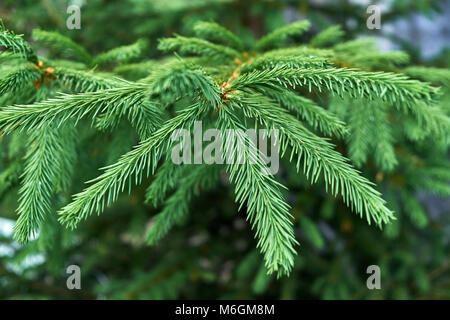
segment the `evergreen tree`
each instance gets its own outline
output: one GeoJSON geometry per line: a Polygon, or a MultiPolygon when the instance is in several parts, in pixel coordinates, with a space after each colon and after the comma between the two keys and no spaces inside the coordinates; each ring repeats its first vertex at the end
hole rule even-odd
{"type": "MultiPolygon", "coordinates": [[[[14,238],[23,245],[24,252],[43,249],[50,259],[64,259],[79,249],[76,236],[91,219],[105,224],[103,232],[89,231],[89,237],[110,244],[116,243],[113,221],[90,217],[115,207],[127,197],[144,202],[133,214],[132,231],[135,259],[144,259],[146,250],[141,242],[158,247],[164,237],[170,238],[177,253],[159,252],[162,261],[147,271],[141,266],[136,269],[132,283],[120,280],[97,289],[111,297],[144,298],[178,297],[185,284],[195,276],[206,283],[215,277],[214,273],[190,260],[205,258],[195,244],[185,249],[183,229],[188,228],[196,207],[201,207],[205,215],[214,202],[204,200],[226,190],[227,211],[245,217],[257,240],[233,272],[234,280],[253,278],[251,290],[255,296],[267,292],[272,273],[277,275],[282,297],[292,298],[299,269],[306,274],[328,269],[316,253],[328,246],[338,246],[339,235],[333,234],[327,240],[314,210],[327,222],[341,217],[340,232],[355,242],[369,242],[380,247],[402,237],[402,225],[410,224],[426,233],[431,224],[426,210],[417,198],[417,193],[426,190],[444,196],[450,196],[448,152],[450,126],[449,113],[449,70],[407,65],[410,57],[404,52],[378,53],[373,41],[365,39],[344,41],[343,27],[331,26],[304,41],[311,24],[305,20],[275,29],[258,39],[247,41],[216,23],[201,21],[193,25],[193,38],[180,35],[159,39],[157,59],[148,59],[149,43],[144,39],[93,55],[71,39],[56,32],[33,30],[33,45],[1,25],[0,44],[6,51],[0,56],[3,73],[0,83],[0,128],[2,132],[2,151],[1,194],[13,195],[15,185],[20,184],[14,238]],[[174,147],[171,135],[178,128],[190,129],[200,120],[208,127],[217,128],[226,136],[226,129],[237,129],[236,141],[252,146],[252,141],[243,132],[251,127],[279,131],[282,171],[276,176],[262,174],[265,164],[246,149],[244,156],[254,159],[253,163],[213,165],[174,164],[170,156],[174,147]],[[142,225],[147,219],[149,205],[159,211],[144,231],[142,225]],[[49,57],[38,56],[36,47],[47,48],[49,57]],[[352,211],[365,220],[369,227],[350,217],[352,211]],[[299,239],[312,245],[299,250],[299,239]],[[103,167],[101,175],[95,175],[97,167],[103,167]],[[119,196],[127,190],[129,196],[119,196]],[[185,227],[173,228],[178,223],[185,227]]],[[[328,284],[353,253],[345,251],[334,261],[334,270],[312,284],[311,293],[326,298],[344,298],[358,285],[355,277],[335,288],[328,284]]],[[[414,264],[413,253],[405,254],[401,241],[391,257],[383,257],[380,263],[387,265],[400,261],[405,269],[414,264]]],[[[215,238],[209,249],[216,248],[226,255],[240,254],[215,238]]],[[[428,283],[423,269],[417,269],[418,289],[426,292],[428,283]]],[[[234,141],[225,139],[222,149],[231,153],[234,141]]],[[[206,220],[193,227],[200,232],[211,227],[206,220]]],[[[431,259],[430,264],[442,262],[443,256],[431,259]]],[[[85,262],[95,254],[95,250],[86,254],[85,262]]]]}

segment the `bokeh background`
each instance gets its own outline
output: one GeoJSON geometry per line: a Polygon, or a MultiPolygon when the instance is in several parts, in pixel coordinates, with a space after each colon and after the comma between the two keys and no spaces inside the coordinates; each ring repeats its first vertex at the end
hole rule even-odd
{"type": "MultiPolygon", "coordinates": [[[[287,172],[284,176],[290,189],[288,199],[297,220],[296,235],[300,243],[295,269],[290,277],[278,279],[267,276],[249,226],[245,222],[245,212],[239,212],[233,200],[232,189],[227,187],[204,194],[195,201],[191,216],[173,231],[157,247],[148,247],[142,237],[157,209],[143,204],[145,185],[136,189],[131,196],[125,195],[102,215],[88,219],[74,233],[62,228],[45,244],[38,239],[23,247],[12,240],[12,227],[16,218],[17,184],[0,180],[0,299],[259,299],[450,299],[450,214],[450,199],[440,198],[418,190],[415,196],[423,207],[427,218],[426,226],[406,219],[394,229],[381,231],[367,225],[337,200],[327,195],[320,186],[311,186],[301,179],[295,178],[287,172]],[[73,264],[80,265],[82,274],[82,290],[66,289],[66,267],[73,264]],[[366,286],[366,267],[380,265],[382,290],[368,290],[366,286]]],[[[347,0],[283,1],[187,0],[2,0],[0,4],[0,14],[6,26],[29,39],[32,29],[56,30],[74,39],[94,54],[144,38],[150,39],[149,58],[156,59],[161,55],[156,49],[157,39],[175,33],[191,35],[194,21],[209,20],[221,23],[249,42],[281,25],[306,18],[312,22],[312,33],[334,24],[341,24],[347,39],[364,36],[376,37],[380,51],[405,50],[411,57],[411,63],[446,68],[450,67],[450,1],[432,0],[403,0],[381,1],[347,0]],[[368,30],[366,7],[371,4],[379,5],[382,10],[381,30],[368,30]],[[81,6],[81,30],[66,29],[67,8],[71,3],[81,6]]],[[[93,177],[103,161],[95,147],[80,151],[86,159],[77,164],[82,172],[90,171],[93,177]]],[[[0,160],[0,172],[7,166],[0,160]]],[[[59,200],[63,203],[68,200],[69,194],[59,200]]]]}

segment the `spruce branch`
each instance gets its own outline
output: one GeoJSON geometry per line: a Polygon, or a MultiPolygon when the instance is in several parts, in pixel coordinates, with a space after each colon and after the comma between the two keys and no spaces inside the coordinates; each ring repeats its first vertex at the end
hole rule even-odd
{"type": "MultiPolygon", "coordinates": [[[[280,189],[285,188],[271,176],[263,173],[265,168],[256,152],[252,152],[246,147],[237,156],[246,159],[242,165],[238,159],[233,163],[226,165],[231,180],[235,186],[236,201],[242,206],[246,205],[248,218],[253,229],[257,229],[255,235],[258,240],[258,247],[264,256],[266,266],[269,274],[276,272],[278,276],[289,274],[293,265],[295,252],[294,247],[298,242],[295,240],[289,207],[284,200],[280,189]]],[[[227,129],[234,129],[236,133],[236,140],[229,137],[224,141],[223,149],[226,154],[235,154],[235,143],[242,146],[252,146],[256,148],[245,133],[245,127],[234,114],[234,110],[239,109],[240,105],[231,103],[222,106],[219,111],[218,125],[225,137],[227,129]]]]}
{"type": "Polygon", "coordinates": [[[374,52],[367,52],[356,54],[352,53],[348,54],[343,54],[337,53],[334,59],[336,64],[341,64],[345,66],[348,66],[365,69],[366,70],[377,70],[396,71],[398,65],[403,65],[409,62],[410,56],[404,52],[400,51],[394,51],[385,53],[373,51],[374,52]]]}
{"type": "Polygon", "coordinates": [[[403,73],[411,77],[416,78],[433,83],[445,85],[448,89],[450,86],[450,70],[446,69],[418,66],[411,66],[403,69],[402,70],[403,73]]]}
{"type": "Polygon", "coordinates": [[[352,133],[348,136],[349,150],[349,155],[353,162],[359,167],[365,163],[369,154],[373,152],[377,165],[382,169],[387,172],[391,171],[398,163],[393,145],[393,140],[390,123],[388,121],[384,103],[377,101],[370,102],[357,100],[353,102],[347,99],[344,103],[349,109],[349,127],[352,133]]]}
{"type": "Polygon", "coordinates": [[[333,47],[333,51],[337,54],[358,55],[362,52],[373,52],[377,51],[376,48],[376,43],[374,39],[370,38],[359,38],[357,39],[339,43],[333,47]]]}
{"type": "Polygon", "coordinates": [[[417,187],[422,188],[423,188],[429,192],[436,195],[443,197],[449,197],[450,195],[450,188],[449,183],[450,179],[445,180],[443,181],[437,180],[435,181],[427,179],[423,179],[425,180],[420,180],[423,182],[417,187]]]}
{"type": "Polygon", "coordinates": [[[115,63],[125,63],[132,60],[144,56],[145,52],[149,45],[147,40],[143,39],[139,39],[138,41],[133,44],[126,46],[118,47],[106,52],[100,54],[95,57],[92,63],[94,65],[101,65],[115,63]]]}
{"type": "Polygon", "coordinates": [[[414,107],[416,112],[414,114],[418,123],[419,127],[424,134],[432,134],[438,137],[442,137],[446,141],[450,142],[450,118],[439,106],[435,105],[431,106],[422,101],[418,101],[414,107]]]}
{"type": "Polygon", "coordinates": [[[29,148],[25,158],[25,167],[22,179],[22,185],[19,192],[20,196],[17,212],[19,216],[14,228],[14,238],[21,243],[28,242],[31,237],[35,235],[40,225],[51,212],[51,203],[52,197],[58,185],[67,185],[69,180],[70,172],[74,162],[74,129],[69,126],[60,129],[53,126],[46,126],[40,129],[35,130],[29,139],[29,148]]]}
{"type": "Polygon", "coordinates": [[[421,112],[415,108],[415,104],[420,101],[423,102],[433,103],[438,90],[426,83],[409,79],[405,76],[397,74],[381,72],[367,72],[350,69],[340,68],[314,69],[293,69],[285,67],[276,67],[268,70],[254,71],[242,75],[231,83],[231,88],[238,90],[245,87],[251,87],[257,85],[273,85],[280,84],[286,87],[304,87],[310,91],[316,89],[320,92],[326,90],[335,95],[340,97],[349,96],[355,98],[361,98],[373,100],[378,98],[394,105],[401,110],[408,108],[414,113],[421,112]]]}
{"type": "Polygon", "coordinates": [[[274,53],[268,53],[260,56],[253,61],[245,65],[241,69],[241,73],[246,73],[250,72],[254,70],[264,70],[271,69],[275,67],[284,67],[294,69],[302,69],[315,68],[319,69],[324,68],[331,67],[331,63],[326,58],[320,57],[309,56],[287,55],[281,55],[274,53]]]}
{"type": "Polygon", "coordinates": [[[275,30],[267,35],[263,37],[257,42],[255,47],[259,51],[265,50],[283,45],[284,43],[289,37],[302,35],[306,31],[310,28],[310,22],[305,20],[306,21],[301,21],[295,22],[286,26],[281,27],[275,30]]]}
{"type": "MultiPolygon", "coordinates": [[[[368,125],[369,120],[373,128],[374,123],[370,120],[372,115],[371,112],[371,108],[367,108],[366,104],[356,103],[354,104],[350,104],[349,113],[350,115],[348,121],[351,133],[348,137],[348,150],[349,156],[353,163],[359,168],[366,163],[369,154],[371,150],[371,142],[373,142],[372,136],[373,132],[368,125]]],[[[347,98],[344,103],[351,103],[347,98]]]]}
{"type": "Polygon", "coordinates": [[[206,40],[214,42],[218,42],[224,45],[228,45],[234,49],[240,52],[244,51],[244,46],[241,40],[235,35],[231,32],[225,28],[214,22],[209,22],[201,21],[194,24],[194,31],[197,36],[205,39],[206,40]]]}
{"type": "Polygon", "coordinates": [[[23,171],[23,164],[18,161],[14,161],[12,164],[5,168],[3,170],[0,174],[0,196],[4,196],[4,194],[18,183],[20,176],[23,171]]]}
{"type": "Polygon", "coordinates": [[[113,109],[103,113],[97,117],[95,127],[103,131],[116,128],[125,115],[136,130],[141,140],[147,139],[155,129],[159,127],[163,121],[163,113],[159,105],[149,99],[146,94],[146,91],[132,90],[128,97],[118,99],[126,103],[122,105],[116,105],[115,101],[108,106],[115,105],[113,109]]]}
{"type": "Polygon", "coordinates": [[[117,77],[112,77],[102,73],[96,73],[89,71],[78,70],[62,67],[55,67],[52,74],[61,87],[73,92],[91,92],[106,89],[121,87],[129,85],[129,82],[117,77]]]}
{"type": "Polygon", "coordinates": [[[189,206],[192,198],[200,193],[213,187],[217,181],[219,172],[217,166],[203,165],[199,165],[187,170],[187,175],[180,179],[178,187],[174,193],[166,201],[163,209],[156,217],[146,235],[147,244],[154,245],[168,233],[174,224],[183,220],[185,216],[189,213],[189,206]]]}
{"type": "Polygon", "coordinates": [[[265,86],[254,86],[254,89],[260,93],[275,100],[304,120],[312,127],[329,136],[333,135],[333,134],[340,138],[344,137],[349,133],[345,123],[333,114],[325,109],[319,106],[313,101],[297,94],[286,88],[278,86],[265,86]]]}
{"type": "Polygon", "coordinates": [[[384,105],[382,104],[375,107],[372,102],[373,117],[373,121],[378,124],[378,129],[374,131],[374,140],[372,144],[375,151],[375,160],[377,165],[382,169],[387,172],[391,171],[397,166],[398,162],[393,143],[394,143],[394,138],[392,133],[391,126],[387,119],[387,115],[384,109],[384,105]]]}
{"type": "Polygon", "coordinates": [[[213,105],[217,105],[220,103],[220,99],[217,86],[213,79],[196,65],[182,60],[168,63],[163,68],[156,70],[147,78],[143,80],[143,83],[149,83],[151,87],[150,90],[153,96],[158,97],[162,102],[167,104],[174,102],[179,99],[186,96],[196,98],[200,95],[203,97],[213,105]]]}
{"type": "Polygon", "coordinates": [[[343,32],[340,25],[334,25],[322,31],[312,38],[310,44],[312,47],[316,47],[318,48],[322,47],[339,42],[344,35],[344,30],[343,32]]]}
{"type": "Polygon", "coordinates": [[[305,58],[322,58],[331,61],[331,59],[335,57],[335,52],[330,49],[314,48],[306,46],[292,46],[294,47],[281,48],[270,50],[264,53],[263,56],[279,57],[288,56],[293,57],[291,56],[296,56],[300,59],[305,58]]]}
{"type": "Polygon", "coordinates": [[[32,33],[32,37],[36,42],[41,43],[48,48],[50,48],[61,55],[64,58],[74,59],[82,62],[86,64],[86,65],[90,65],[92,61],[92,56],[82,47],[76,43],[71,39],[57,32],[46,31],[38,29],[34,29],[32,33]]]}
{"type": "Polygon", "coordinates": [[[154,179],[146,191],[146,203],[152,203],[155,207],[159,205],[160,202],[164,200],[166,193],[173,189],[180,180],[186,170],[186,166],[176,165],[171,161],[165,161],[162,165],[158,170],[156,174],[154,179]]]}
{"type": "Polygon", "coordinates": [[[290,159],[297,154],[297,171],[302,167],[305,175],[314,184],[321,175],[325,181],[327,190],[330,189],[332,196],[340,193],[345,204],[361,216],[364,216],[369,224],[373,221],[380,227],[394,218],[393,214],[385,205],[385,201],[380,197],[380,193],[373,188],[373,184],[361,175],[347,161],[341,154],[333,150],[332,145],[324,139],[316,136],[301,125],[301,123],[278,106],[266,98],[255,95],[243,98],[238,103],[247,117],[255,118],[268,128],[278,129],[280,133],[280,144],[281,154],[284,155],[290,145],[291,149],[290,159]]]}
{"type": "Polygon", "coordinates": [[[91,185],[83,191],[75,195],[72,202],[63,208],[60,212],[59,221],[66,226],[73,229],[80,221],[95,212],[99,215],[104,209],[105,205],[107,206],[116,200],[120,192],[123,192],[127,184],[131,187],[133,180],[136,185],[140,184],[144,175],[147,176],[151,173],[153,174],[159,161],[162,156],[168,149],[171,143],[169,138],[173,131],[178,128],[191,128],[195,120],[201,119],[207,110],[210,110],[210,105],[200,102],[180,111],[178,115],[165,123],[147,139],[139,143],[135,148],[124,155],[115,163],[105,168],[104,173],[89,182],[91,185]]]}
{"type": "Polygon", "coordinates": [[[210,58],[219,61],[233,60],[240,57],[240,53],[233,49],[225,46],[214,44],[208,41],[196,38],[189,38],[177,35],[175,38],[168,38],[160,40],[158,47],[158,49],[166,52],[169,51],[177,51],[183,55],[193,55],[210,58]]]}
{"type": "MultiPolygon", "coordinates": [[[[145,85],[110,89],[94,92],[89,92],[75,95],[61,94],[57,97],[53,98],[31,105],[22,105],[8,106],[0,110],[0,128],[9,133],[15,130],[21,131],[25,130],[29,131],[41,128],[53,123],[59,126],[69,119],[73,119],[77,122],[89,114],[93,120],[98,114],[124,114],[129,113],[134,104],[140,105],[148,89],[145,85]]],[[[159,113],[155,109],[155,114],[159,113]]]]}
{"type": "Polygon", "coordinates": [[[404,190],[400,190],[400,194],[405,210],[404,210],[408,215],[411,221],[416,227],[420,228],[424,228],[428,223],[428,218],[422,206],[419,202],[414,195],[412,195],[404,190]]]}
{"type": "Polygon", "coordinates": [[[113,72],[116,74],[121,76],[129,80],[137,80],[142,79],[150,75],[154,68],[155,68],[161,63],[154,60],[150,60],[142,62],[134,63],[129,63],[120,65],[114,68],[113,72]]]}
{"type": "Polygon", "coordinates": [[[13,31],[7,30],[4,25],[2,20],[0,20],[0,46],[4,47],[8,50],[10,50],[14,53],[20,54],[22,57],[31,62],[37,64],[38,60],[36,54],[29,44],[24,40],[22,35],[16,35],[13,31]]]}
{"type": "Polygon", "coordinates": [[[14,93],[21,90],[25,87],[32,83],[40,78],[40,74],[31,64],[27,64],[22,66],[7,74],[4,78],[0,79],[0,95],[3,95],[8,92],[12,92],[14,93]]]}
{"type": "MultiPolygon", "coordinates": [[[[69,39],[56,33],[36,30],[32,36],[64,57],[80,60],[84,63],[65,60],[37,59],[33,50],[23,39],[0,26],[0,45],[10,51],[0,56],[4,76],[0,80],[0,129],[3,134],[16,134],[6,137],[12,152],[4,158],[14,158],[0,175],[0,193],[15,185],[23,169],[15,238],[24,243],[42,226],[54,231],[51,214],[54,194],[73,185],[70,175],[75,157],[76,123],[89,131],[81,138],[92,137],[97,130],[109,130],[107,137],[110,141],[104,157],[100,157],[108,166],[64,207],[59,212],[59,222],[72,229],[82,220],[95,213],[99,214],[117,199],[124,190],[140,183],[151,174],[156,173],[146,193],[146,202],[164,205],[148,231],[145,239],[151,244],[156,243],[187,216],[194,196],[216,184],[219,170],[225,166],[235,191],[235,200],[246,213],[269,273],[289,274],[294,266],[296,244],[293,216],[283,194],[286,188],[267,172],[264,157],[244,131],[248,128],[264,128],[280,132],[279,149],[289,163],[284,168],[290,173],[302,171],[311,184],[321,180],[331,195],[337,196],[360,217],[381,227],[396,219],[373,184],[351,165],[346,157],[335,149],[328,139],[315,134],[346,139],[351,161],[362,166],[369,156],[375,159],[377,175],[391,208],[400,216],[406,210],[417,227],[425,226],[427,218],[421,205],[412,195],[420,189],[446,196],[450,194],[448,165],[427,160],[439,158],[449,145],[450,119],[447,114],[448,95],[441,97],[437,93],[445,90],[449,83],[447,70],[417,67],[407,68],[398,73],[398,65],[407,62],[409,57],[403,52],[379,53],[371,40],[359,40],[340,43],[329,49],[320,49],[340,41],[343,32],[336,25],[320,33],[307,45],[283,48],[289,38],[297,38],[309,29],[309,22],[301,21],[274,31],[257,42],[254,52],[246,53],[242,42],[237,36],[213,22],[198,22],[193,29],[201,39],[178,36],[160,41],[159,48],[164,51],[177,51],[174,58],[132,62],[146,53],[146,40],[111,50],[92,58],[87,52],[69,39]],[[226,138],[222,147],[227,155],[238,153],[235,162],[217,166],[176,166],[169,158],[173,143],[171,137],[176,129],[192,129],[194,122],[203,120],[214,124],[226,138]],[[414,147],[400,148],[402,134],[420,141],[421,157],[405,155],[414,147]],[[94,66],[107,66],[113,73],[85,70],[94,66]],[[398,178],[406,195],[399,194],[392,181],[398,178]],[[28,145],[24,168],[19,160],[24,145],[28,145]],[[140,142],[128,152],[136,142],[136,135],[124,120],[128,120],[138,133],[140,142]],[[384,173],[396,169],[397,161],[401,170],[400,177],[384,173]],[[428,81],[435,85],[445,85],[442,89],[406,76],[428,81]],[[31,135],[28,144],[23,142],[21,132],[31,135]],[[228,129],[235,129],[233,140],[228,135],[228,129]],[[406,115],[393,114],[393,107],[406,115]],[[113,77],[114,73],[125,77],[129,80],[113,77]],[[247,148],[236,150],[236,143],[247,148]],[[400,120],[401,127],[391,123],[400,120]],[[195,56],[181,58],[177,54],[195,56]]],[[[298,220],[304,234],[319,248],[325,244],[313,222],[302,214],[298,220]]],[[[262,267],[256,277],[255,287],[264,286],[268,278],[262,267]]]]}

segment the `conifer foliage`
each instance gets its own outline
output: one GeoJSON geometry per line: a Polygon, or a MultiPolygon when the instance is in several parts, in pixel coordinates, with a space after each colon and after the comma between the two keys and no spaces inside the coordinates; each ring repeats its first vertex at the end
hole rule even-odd
{"type": "MultiPolygon", "coordinates": [[[[264,36],[252,47],[248,47],[235,35],[216,23],[200,22],[193,27],[197,37],[176,36],[159,40],[158,49],[170,56],[162,61],[137,61],[145,55],[148,42],[144,40],[93,56],[73,41],[57,33],[37,30],[33,34],[34,41],[50,50],[52,58],[37,57],[35,50],[21,37],[1,26],[0,45],[6,49],[1,60],[5,74],[0,81],[1,102],[0,128],[10,139],[9,143],[25,143],[27,151],[23,159],[10,162],[16,169],[7,171],[21,182],[15,238],[26,243],[57,211],[59,223],[74,230],[88,216],[101,213],[118,199],[120,193],[151,180],[146,193],[146,202],[163,207],[145,236],[149,244],[154,244],[170,232],[171,227],[188,215],[190,202],[205,190],[217,188],[221,182],[220,176],[226,173],[234,189],[235,200],[246,213],[269,274],[289,275],[293,267],[298,244],[294,232],[294,220],[281,177],[261,174],[264,164],[259,160],[239,164],[207,165],[175,165],[170,158],[173,143],[170,137],[176,129],[192,129],[195,121],[220,130],[257,128],[278,129],[280,136],[280,155],[311,183],[320,183],[331,196],[340,198],[346,206],[369,223],[381,227],[396,220],[396,214],[385,200],[375,184],[356,168],[367,161],[373,149],[376,167],[388,172],[395,170],[401,160],[397,159],[395,141],[406,137],[394,137],[391,129],[390,116],[402,120],[409,129],[407,138],[416,141],[433,134],[446,147],[449,141],[450,122],[440,102],[439,83],[411,79],[406,75],[427,80],[427,69],[409,68],[402,73],[399,66],[408,60],[404,53],[378,53],[369,40],[340,42],[343,33],[338,26],[324,30],[306,44],[292,44],[310,28],[309,22],[301,21],[278,29],[264,36]],[[73,178],[79,132],[90,126],[101,134],[122,131],[122,120],[127,120],[136,132],[136,145],[102,169],[102,173],[60,209],[55,208],[54,195],[63,190],[71,190],[80,183],[73,178]],[[348,142],[348,152],[335,148],[348,142]],[[370,50],[370,60],[360,55],[370,50]],[[380,65],[389,66],[390,70],[380,70],[380,65]]],[[[446,180],[448,171],[437,164],[432,174],[446,180]]],[[[405,195],[405,203],[416,213],[417,204],[405,195]]],[[[443,182],[433,186],[443,194],[450,192],[443,182]]],[[[235,139],[251,145],[247,136],[238,134],[235,139]]],[[[229,150],[233,145],[226,139],[222,149],[229,150]]]]}

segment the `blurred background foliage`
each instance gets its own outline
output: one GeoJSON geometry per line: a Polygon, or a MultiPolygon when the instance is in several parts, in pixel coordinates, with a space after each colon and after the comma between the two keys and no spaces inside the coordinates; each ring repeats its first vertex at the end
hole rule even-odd
{"type": "MultiPolygon", "coordinates": [[[[16,218],[17,184],[0,178],[0,299],[32,299],[248,299],[263,298],[286,299],[411,299],[450,298],[449,257],[450,225],[450,199],[431,195],[421,189],[420,173],[404,166],[388,179],[369,161],[363,170],[375,182],[397,214],[399,221],[382,231],[368,225],[337,200],[325,194],[323,185],[313,185],[290,174],[288,164],[280,175],[289,188],[288,199],[297,222],[295,235],[301,244],[292,276],[279,279],[267,276],[252,233],[245,221],[245,212],[236,213],[238,209],[224,178],[222,191],[206,192],[194,202],[191,216],[156,247],[146,246],[143,235],[157,209],[144,204],[145,185],[136,189],[131,196],[125,195],[103,215],[86,220],[74,233],[62,228],[41,229],[39,238],[26,246],[20,246],[11,239],[12,225],[16,218]],[[66,290],[66,267],[73,263],[82,267],[82,290],[66,290]],[[366,286],[366,267],[374,264],[381,266],[381,290],[368,290],[366,286]]],[[[373,36],[384,50],[401,49],[410,54],[412,63],[448,69],[450,64],[448,23],[439,26],[438,19],[449,20],[449,2],[438,0],[349,1],[303,0],[270,1],[198,0],[93,0],[86,1],[39,0],[3,0],[0,5],[1,16],[6,26],[29,39],[33,29],[56,30],[82,44],[92,55],[145,38],[150,41],[149,57],[158,59],[157,39],[175,33],[191,35],[194,21],[209,20],[223,24],[248,42],[279,26],[305,17],[313,23],[312,33],[334,24],[342,24],[346,40],[361,36],[373,36]],[[423,55],[421,43],[399,31],[402,25],[407,31],[414,27],[419,34],[423,24],[420,19],[424,19],[438,30],[433,40],[442,43],[433,55],[423,55]],[[368,30],[366,26],[368,4],[379,4],[383,9],[381,30],[368,30]],[[81,30],[66,29],[67,7],[70,3],[81,6],[81,30]]],[[[96,169],[124,150],[112,150],[110,155],[101,154],[97,147],[112,136],[98,137],[87,131],[84,138],[87,143],[80,155],[90,161],[78,161],[78,181],[84,181],[83,177],[96,175],[96,169]]],[[[427,148],[426,142],[414,147],[404,140],[403,149],[413,148],[420,156],[409,161],[449,161],[438,150],[427,148]]],[[[444,87],[446,109],[450,111],[448,81],[444,87]]],[[[127,141],[117,141],[118,147],[127,149],[127,141]]],[[[65,197],[61,195],[59,201],[65,204],[69,199],[69,191],[65,197]]]]}

